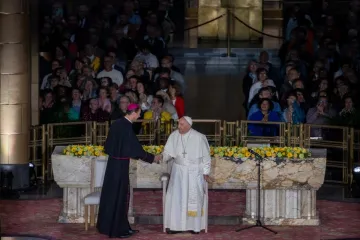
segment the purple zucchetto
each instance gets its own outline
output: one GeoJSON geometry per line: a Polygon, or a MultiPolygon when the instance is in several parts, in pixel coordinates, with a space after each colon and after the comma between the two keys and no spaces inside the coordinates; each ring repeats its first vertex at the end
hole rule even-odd
{"type": "Polygon", "coordinates": [[[132,103],[128,106],[127,110],[130,111],[132,111],[140,108],[138,104],[132,103]]]}

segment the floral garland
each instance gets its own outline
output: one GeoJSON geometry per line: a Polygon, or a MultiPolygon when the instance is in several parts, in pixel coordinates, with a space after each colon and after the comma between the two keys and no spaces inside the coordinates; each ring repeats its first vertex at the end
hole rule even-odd
{"type": "Polygon", "coordinates": [[[68,146],[64,148],[63,153],[64,155],[80,157],[87,156],[95,156],[97,157],[106,155],[104,151],[104,146],[86,145],[68,145],[68,146]]]}
{"type": "MultiPolygon", "coordinates": [[[[311,156],[310,152],[307,149],[298,147],[256,147],[252,148],[242,147],[216,147],[210,146],[210,153],[211,157],[216,157],[236,159],[249,158],[255,158],[254,154],[250,153],[248,149],[251,149],[263,157],[270,158],[297,159],[303,159],[307,158],[311,156]]],[[[63,155],[80,157],[85,156],[105,156],[104,148],[103,146],[85,145],[70,145],[63,149],[63,155]]],[[[147,152],[155,155],[160,154],[164,151],[164,146],[162,145],[157,146],[153,145],[144,145],[143,149],[147,152]]]]}

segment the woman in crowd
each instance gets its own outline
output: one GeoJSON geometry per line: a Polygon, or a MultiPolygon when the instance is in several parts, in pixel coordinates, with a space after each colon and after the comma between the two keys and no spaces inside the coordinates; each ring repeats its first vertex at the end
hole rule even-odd
{"type": "Polygon", "coordinates": [[[76,88],[73,88],[72,91],[72,100],[70,105],[69,114],[69,119],[72,121],[76,121],[80,119],[82,103],[81,99],[82,97],[81,90],[76,88]]]}
{"type": "MultiPolygon", "coordinates": [[[[274,80],[268,79],[268,77],[267,70],[264,68],[258,68],[256,72],[257,80],[251,87],[249,91],[248,105],[250,104],[255,95],[256,95],[261,88],[266,87],[276,87],[273,81],[274,80]]],[[[251,106],[247,106],[249,107],[251,106]]]]}
{"type": "Polygon", "coordinates": [[[141,107],[142,111],[148,111],[151,106],[151,104],[153,97],[151,94],[149,94],[146,84],[142,83],[144,82],[139,81],[138,83],[137,81],[136,89],[139,96],[139,104],[141,107]]]}
{"type": "Polygon", "coordinates": [[[89,78],[85,80],[84,84],[84,88],[82,98],[83,96],[82,100],[86,101],[90,99],[95,98],[97,95],[97,86],[96,81],[91,78],[89,78]]]}
{"type": "MultiPolygon", "coordinates": [[[[271,122],[278,122],[282,121],[278,113],[273,111],[273,104],[271,100],[270,99],[262,98],[264,99],[260,99],[258,103],[258,107],[260,110],[254,113],[250,116],[249,117],[249,121],[259,121],[264,123],[271,122]]],[[[250,135],[255,136],[276,136],[278,131],[278,127],[273,125],[267,124],[250,124],[249,123],[248,128],[250,135]]]]}
{"type": "Polygon", "coordinates": [[[105,111],[109,113],[111,112],[111,103],[108,97],[109,97],[109,92],[108,88],[104,87],[100,87],[99,90],[98,97],[99,95],[98,102],[98,107],[104,111],[105,111]]]}
{"type": "Polygon", "coordinates": [[[170,99],[173,105],[174,105],[179,119],[183,117],[185,114],[185,105],[184,100],[181,93],[181,88],[179,84],[174,81],[172,81],[171,83],[170,81],[169,90],[168,88],[170,99]]]}

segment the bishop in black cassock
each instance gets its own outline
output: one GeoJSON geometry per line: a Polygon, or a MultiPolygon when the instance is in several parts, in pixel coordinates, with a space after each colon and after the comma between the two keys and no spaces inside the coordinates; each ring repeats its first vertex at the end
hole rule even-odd
{"type": "Polygon", "coordinates": [[[126,115],[112,124],[107,138],[105,144],[105,153],[109,156],[102,189],[97,224],[97,228],[100,233],[108,235],[111,238],[127,238],[139,231],[136,230],[132,230],[128,221],[128,203],[129,181],[129,165],[130,159],[140,159],[149,163],[159,160],[155,156],[144,151],[133,130],[132,123],[134,121],[139,117],[141,110],[137,104],[130,104],[126,115]]]}

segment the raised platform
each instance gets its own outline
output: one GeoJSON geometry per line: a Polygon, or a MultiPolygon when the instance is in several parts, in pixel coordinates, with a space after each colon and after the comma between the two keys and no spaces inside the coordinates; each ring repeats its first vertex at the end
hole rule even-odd
{"type": "MultiPolygon", "coordinates": [[[[219,240],[242,239],[261,240],[265,239],[270,240],[306,240],[333,239],[355,238],[360,236],[360,231],[359,227],[360,223],[360,204],[356,203],[334,202],[321,200],[317,202],[321,218],[321,226],[272,226],[271,228],[279,233],[274,235],[258,228],[239,233],[234,230],[244,227],[240,225],[235,226],[213,225],[209,225],[209,232],[194,236],[190,234],[178,235],[167,235],[162,232],[162,225],[139,224],[132,226],[135,229],[139,229],[141,232],[130,239],[137,240],[169,239],[180,240],[185,238],[190,240],[219,240]]],[[[44,200],[31,200],[9,201],[0,200],[0,209],[1,227],[4,234],[14,235],[19,234],[38,236],[47,236],[51,239],[62,240],[109,240],[107,236],[98,234],[95,228],[91,228],[85,232],[83,224],[65,224],[57,223],[57,219],[62,203],[62,199],[46,199],[44,200]]],[[[240,192],[228,192],[210,191],[210,206],[209,210],[211,216],[222,216],[227,215],[240,216],[244,211],[244,193],[240,192]]],[[[158,216],[161,209],[160,195],[151,191],[136,191],[135,209],[138,216],[158,216]]]]}
{"type": "Polygon", "coordinates": [[[11,236],[1,237],[1,240],[54,240],[54,239],[46,237],[42,237],[30,236],[19,236],[13,235],[11,236]]]}
{"type": "MultiPolygon", "coordinates": [[[[246,201],[245,194],[245,190],[209,190],[209,225],[237,225],[242,223],[242,217],[245,212],[245,205],[246,201]]],[[[149,191],[148,189],[138,189],[134,191],[134,208],[135,222],[141,224],[162,224],[162,191],[160,190],[149,191]]]]}

